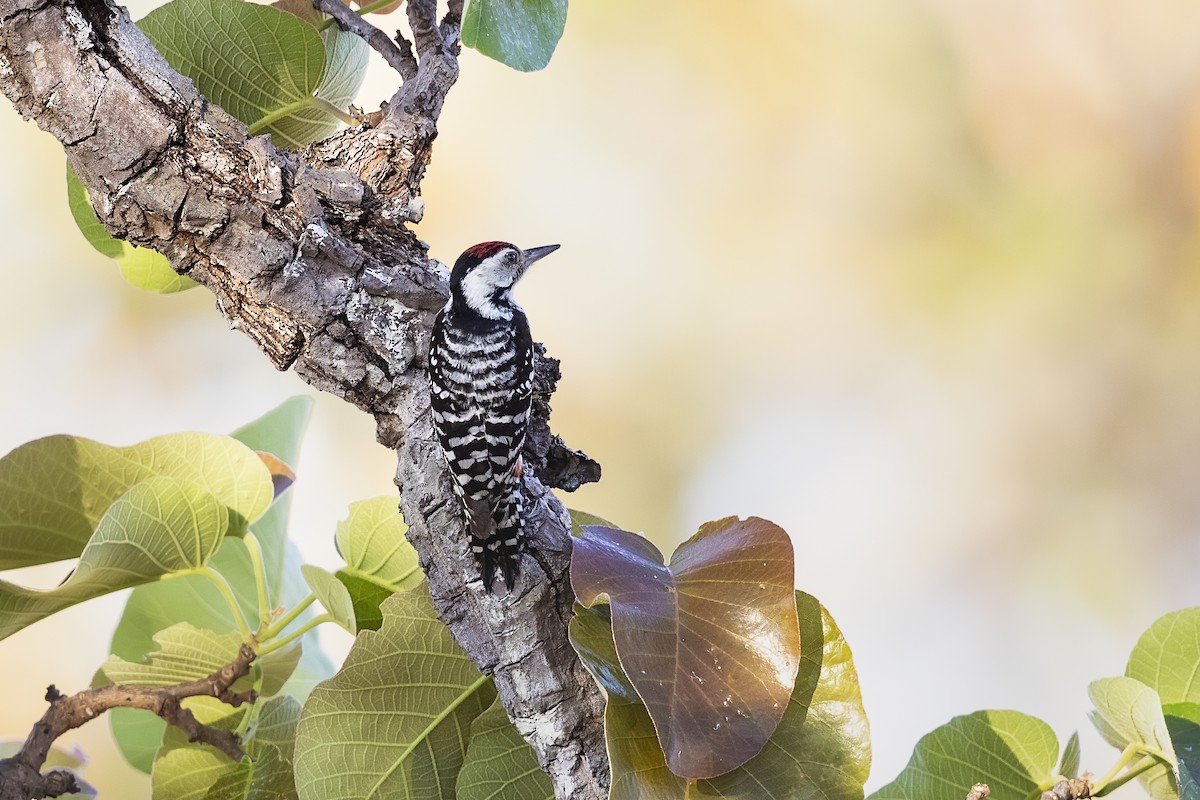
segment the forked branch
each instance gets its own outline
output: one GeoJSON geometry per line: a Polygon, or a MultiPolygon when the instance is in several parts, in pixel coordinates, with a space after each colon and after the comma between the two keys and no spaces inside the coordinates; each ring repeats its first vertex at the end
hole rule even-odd
{"type": "Polygon", "coordinates": [[[353,33],[361,38],[384,58],[385,62],[400,74],[405,81],[414,78],[419,68],[408,41],[398,33],[395,40],[352,10],[340,0],[313,0],[313,4],[316,9],[330,15],[343,30],[353,33]],[[402,48],[397,42],[403,42],[402,48]]]}
{"type": "Polygon", "coordinates": [[[150,711],[184,732],[190,741],[211,745],[234,760],[239,760],[244,756],[239,739],[233,732],[202,725],[181,702],[187,698],[204,696],[216,698],[234,707],[256,700],[254,691],[235,692],[231,689],[237,681],[248,674],[256,652],[248,645],[243,643],[236,658],[206,678],[166,687],[133,686],[116,684],[85,690],[70,696],[62,696],[52,684],[45,695],[50,706],[33,728],[18,753],[10,758],[0,760],[0,800],[30,800],[43,797],[53,797],[80,791],[75,776],[67,770],[41,772],[54,741],[68,731],[79,727],[113,708],[123,707],[150,711]]]}

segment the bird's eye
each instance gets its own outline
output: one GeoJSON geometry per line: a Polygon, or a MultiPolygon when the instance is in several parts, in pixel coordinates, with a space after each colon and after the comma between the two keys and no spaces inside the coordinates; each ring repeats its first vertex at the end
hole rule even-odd
{"type": "Polygon", "coordinates": [[[517,253],[514,251],[509,251],[506,255],[505,260],[509,263],[515,263],[517,260],[517,253]]]}

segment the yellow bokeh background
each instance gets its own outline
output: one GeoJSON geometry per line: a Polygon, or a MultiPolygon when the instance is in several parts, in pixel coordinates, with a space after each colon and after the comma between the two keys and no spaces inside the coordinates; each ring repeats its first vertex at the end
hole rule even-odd
{"type": "MultiPolygon", "coordinates": [[[[501,238],[526,246],[557,242],[564,248],[532,271],[518,291],[536,333],[563,362],[564,377],[554,401],[556,431],[603,463],[604,481],[563,499],[672,547],[708,518],[757,514],[785,526],[797,545],[797,583],[829,606],[854,649],[876,748],[870,788],[884,784],[902,768],[919,736],[954,715],[982,708],[1017,708],[1045,718],[1061,738],[1084,731],[1083,767],[1104,773],[1116,755],[1087,730],[1087,681],[1121,673],[1135,639],[1159,614],[1200,601],[1195,565],[1200,554],[1200,283],[1197,196],[1200,178],[1200,5],[1184,0],[1139,5],[1121,0],[921,0],[911,3],[773,0],[736,4],[699,0],[574,2],[565,37],[547,71],[523,76],[469,52],[442,118],[418,233],[444,262],[473,242],[501,238]]],[[[67,214],[60,147],[1,103],[0,451],[42,435],[66,431],[121,445],[174,430],[228,431],[306,387],[293,375],[275,373],[247,339],[228,328],[203,290],[162,298],[134,290],[79,237],[67,214]]],[[[393,456],[374,442],[371,420],[332,397],[320,397],[298,471],[294,535],[308,560],[333,566],[332,530],[351,500],[392,492],[393,456]]],[[[122,596],[91,602],[0,642],[0,738],[22,738],[43,709],[43,688],[81,689],[103,659],[122,596]]],[[[89,753],[88,778],[110,799],[148,795],[148,781],[121,763],[101,722],[66,737],[89,753]]],[[[391,93],[394,77],[376,63],[359,102],[370,109],[391,93]]],[[[63,565],[24,572],[21,579],[52,585],[66,572],[63,565]]],[[[345,653],[347,640],[331,633],[330,652],[345,653]]]]}

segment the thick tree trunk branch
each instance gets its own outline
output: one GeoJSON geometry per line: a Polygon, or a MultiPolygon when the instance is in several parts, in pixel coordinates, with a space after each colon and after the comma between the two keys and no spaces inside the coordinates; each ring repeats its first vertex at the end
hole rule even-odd
{"type": "Polygon", "coordinates": [[[0,800],[29,800],[33,798],[54,797],[79,791],[74,775],[67,770],[53,770],[42,775],[41,770],[55,740],[68,731],[77,728],[113,708],[123,707],[150,711],[187,734],[189,741],[211,745],[236,761],[244,756],[239,739],[234,732],[202,725],[181,703],[185,699],[198,696],[214,697],[234,707],[256,700],[254,692],[234,693],[231,687],[248,673],[256,653],[249,645],[243,644],[234,660],[206,678],[186,683],[163,687],[111,685],[82,691],[65,698],[52,685],[45,696],[50,706],[35,725],[18,753],[9,759],[0,759],[0,800]]]}
{"type": "Polygon", "coordinates": [[[540,357],[536,423],[524,455],[537,477],[527,474],[531,546],[515,596],[499,600],[483,592],[431,427],[425,365],[432,316],[446,298],[446,274],[405,226],[422,214],[419,190],[442,103],[456,77],[460,2],[438,24],[434,0],[409,0],[408,11],[418,49],[418,67],[387,104],[376,127],[353,128],[296,153],[277,151],[266,137],[248,138],[246,127],[200,96],[190,81],[171,70],[121,9],[107,0],[0,0],[0,87],[21,113],[61,140],[107,227],[117,235],[167,254],[174,268],[208,286],[230,323],[250,336],[279,369],[293,367],[304,380],[375,415],[379,441],[399,452],[400,502],[440,615],[481,670],[494,674],[503,704],[553,780],[559,797],[604,798],[608,779],[602,727],[603,699],[567,642],[566,627],[573,600],[567,579],[570,545],[566,512],[540,480],[569,488],[599,476],[595,463],[565,448],[547,427],[548,397],[557,376],[555,361],[540,357]]]}

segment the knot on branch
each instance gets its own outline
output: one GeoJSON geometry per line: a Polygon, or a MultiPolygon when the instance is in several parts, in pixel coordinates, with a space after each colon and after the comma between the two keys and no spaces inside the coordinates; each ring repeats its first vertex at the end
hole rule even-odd
{"type": "Polygon", "coordinates": [[[1040,800],[1082,800],[1093,797],[1090,776],[1086,775],[1082,777],[1058,782],[1054,787],[1042,793],[1040,800]]]}

